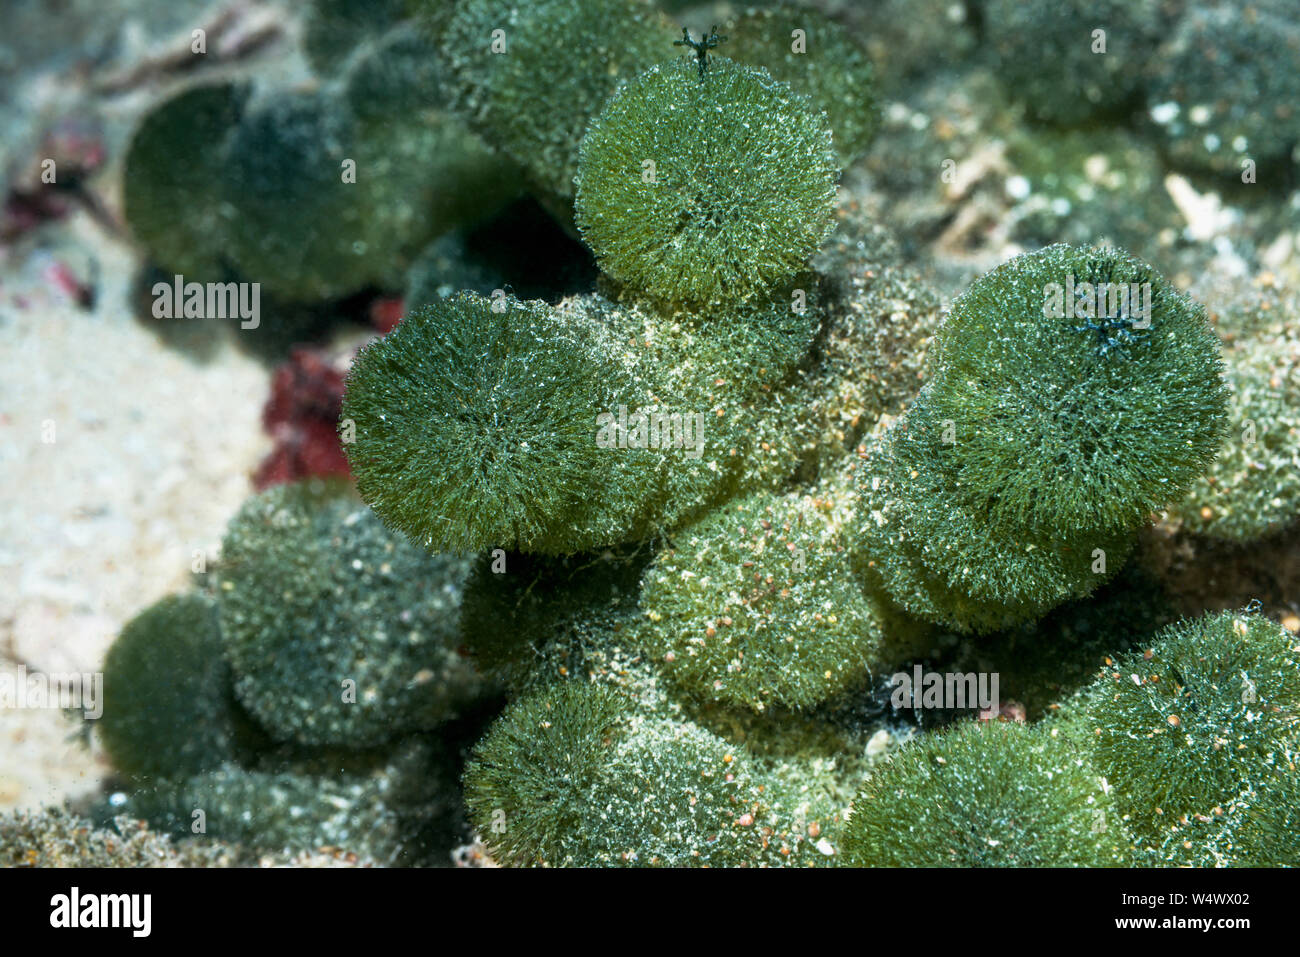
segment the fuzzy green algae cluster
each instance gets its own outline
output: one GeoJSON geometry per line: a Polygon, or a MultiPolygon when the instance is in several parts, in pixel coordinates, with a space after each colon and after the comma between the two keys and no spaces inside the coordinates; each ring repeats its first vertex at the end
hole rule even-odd
{"type": "Polygon", "coordinates": [[[1134,531],[1150,511],[1172,501],[1210,462],[1223,431],[1227,403],[1218,344],[1204,311],[1147,266],[1119,251],[1057,245],[1019,257],[978,279],[955,303],[937,336],[935,370],[905,415],[872,446],[860,477],[863,500],[861,532],[867,571],[904,608],[963,631],[992,631],[1039,617],[1062,601],[1085,596],[1117,571],[1132,547],[1134,531]]]}
{"type": "MultiPolygon", "coordinates": [[[[419,253],[402,322],[359,352],[349,373],[339,429],[358,490],[296,485],[252,498],[232,520],[219,562],[192,594],[169,598],[128,625],[108,658],[101,736],[122,787],[100,814],[127,813],[192,844],[200,836],[268,853],[340,846],[378,863],[445,863],[451,846],[477,839],[494,862],[517,866],[1050,866],[1295,865],[1297,638],[1246,610],[1177,621],[1158,583],[1124,564],[1152,513],[1167,509],[1198,533],[1248,540],[1294,520],[1294,302],[1280,295],[1205,309],[1144,262],[1115,247],[1059,243],[1018,256],[973,281],[949,306],[866,210],[837,201],[837,178],[860,157],[879,123],[871,62],[843,26],[792,4],[738,14],[711,39],[678,32],[653,6],[633,0],[379,4],[371,22],[346,0],[316,3],[307,49],[327,82],[320,91],[248,105],[236,88],[207,89],[186,141],[219,143],[248,189],[274,191],[277,175],[312,164],[318,146],[384,137],[383,174],[362,218],[314,166],[301,174],[321,189],[301,218],[346,224],[301,247],[289,232],[291,189],[266,202],[220,249],[275,261],[290,295],[336,295],[419,253]],[[601,273],[593,287],[553,302],[519,296],[463,255],[453,204],[504,167],[514,163],[536,199],[586,242],[601,273]],[[890,677],[916,668],[1001,675],[1001,700],[989,707],[899,708],[890,677]],[[419,106],[440,89],[456,120],[435,125],[419,106]],[[498,151],[482,157],[430,145],[441,135],[498,151]]],[[[1110,5],[1115,57],[1102,63],[1084,46],[1050,65],[1019,41],[1046,23],[1070,36],[1084,8],[986,3],[982,20],[1005,72],[1038,119],[1068,124],[1137,108],[1147,83],[1128,69],[1161,4],[1110,5]]],[[[226,199],[171,227],[196,240],[140,240],[202,256],[226,199]]],[[[222,181],[173,170],[172,190],[222,181]]]]}
{"type": "Polygon", "coordinates": [[[642,73],[611,98],[582,141],[576,199],[577,224],[606,274],[656,299],[697,309],[738,304],[791,273],[812,255],[829,229],[837,169],[831,150],[831,127],[822,114],[761,68],[746,68],[720,58],[700,76],[691,62],[677,62],[642,73]]]}
{"type": "Polygon", "coordinates": [[[460,808],[449,798],[456,773],[455,722],[471,719],[493,690],[459,649],[457,621],[469,562],[430,555],[386,529],[346,486],[311,481],[273,489],[249,500],[229,525],[219,566],[204,573],[196,591],[163,599],[127,625],[105,662],[105,707],[95,729],[123,784],[120,797],[108,799],[98,813],[105,818],[127,813],[181,839],[202,835],[256,852],[309,852],[325,847],[344,848],[381,863],[439,862],[460,835],[460,808]]]}
{"type": "Polygon", "coordinates": [[[1279,625],[1253,614],[1226,612],[1178,623],[1158,632],[1146,647],[1110,660],[1061,715],[1031,726],[961,723],[905,749],[869,775],[856,800],[844,842],[848,861],[863,866],[1300,866],[1293,835],[1277,825],[1294,820],[1297,726],[1294,710],[1300,688],[1300,642],[1279,625]]]}
{"type": "Polygon", "coordinates": [[[447,230],[485,216],[517,193],[514,169],[450,114],[435,40],[389,10],[351,4],[315,4],[306,33],[309,53],[323,76],[312,89],[261,88],[242,80],[195,83],[150,111],[133,134],[125,160],[125,212],[132,234],[154,264],[191,282],[257,281],[278,304],[331,301],[373,287],[400,287],[405,270],[423,247],[447,230]],[[350,27],[363,19],[369,30],[350,27]]]}

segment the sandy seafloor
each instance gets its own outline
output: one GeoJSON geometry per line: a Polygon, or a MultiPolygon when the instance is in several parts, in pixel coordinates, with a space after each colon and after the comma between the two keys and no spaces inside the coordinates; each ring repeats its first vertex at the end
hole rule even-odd
{"type": "MultiPolygon", "coordinates": [[[[271,367],[221,335],[201,354],[172,347],[132,307],[129,290],[141,260],[127,239],[82,210],[0,244],[0,670],[95,671],[122,624],[160,597],[186,587],[195,550],[215,550],[229,517],[252,489],[249,475],[271,447],[259,421],[271,367]],[[94,308],[82,308],[51,277],[59,263],[95,288],[94,308]]],[[[844,175],[843,199],[870,209],[898,233],[911,258],[949,301],[976,275],[1023,250],[1014,225],[1052,198],[1025,187],[1008,139],[1017,135],[1018,113],[997,98],[996,81],[978,64],[949,74],[935,46],[964,53],[960,5],[929,0],[831,1],[819,5],[862,29],[882,79],[884,124],[870,155],[844,175]],[[945,184],[932,172],[946,156],[956,157],[959,178],[945,184]]],[[[121,220],[121,155],[135,119],[186,78],[139,68],[183,44],[192,22],[212,22],[231,9],[247,34],[268,29],[268,42],[209,70],[241,70],[289,83],[305,81],[293,13],[277,4],[147,0],[7,4],[9,46],[0,50],[0,184],[8,188],[30,169],[46,130],[63,117],[92,116],[102,123],[107,160],[88,185],[111,216],[121,220]]],[[[1196,290],[1267,277],[1294,285],[1300,278],[1300,193],[1239,209],[1202,184],[1160,169],[1137,138],[1092,165],[1101,188],[1119,171],[1144,181],[1127,197],[1148,235],[1119,237],[1185,288],[1196,290]]],[[[1245,551],[1222,548],[1206,555],[1167,524],[1144,533],[1144,559],[1174,583],[1187,612],[1241,605],[1255,597],[1295,631],[1300,626],[1300,552],[1293,534],[1245,551]]],[[[70,739],[74,728],[57,710],[0,711],[0,810],[58,802],[99,789],[107,769],[99,754],[70,739]]],[[[716,3],[689,22],[704,24],[726,12],[716,3]]]]}

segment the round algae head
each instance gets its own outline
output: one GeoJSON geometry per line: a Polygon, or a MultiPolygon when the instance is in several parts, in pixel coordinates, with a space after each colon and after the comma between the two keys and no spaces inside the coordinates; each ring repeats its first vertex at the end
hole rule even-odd
{"type": "Polygon", "coordinates": [[[510,705],[476,747],[464,777],[465,801],[471,821],[487,840],[497,860],[515,865],[564,860],[584,853],[593,810],[592,793],[606,765],[612,761],[614,740],[621,734],[628,706],[619,693],[601,686],[567,681],[555,688],[532,693],[510,705]]]}
{"type": "Polygon", "coordinates": [[[658,661],[676,680],[699,697],[762,711],[774,704],[809,707],[863,679],[881,655],[882,625],[876,610],[862,592],[842,547],[836,544],[827,519],[808,498],[761,493],[723,507],[676,535],[673,546],[660,552],[644,579],[641,598],[658,661]]]}
{"type": "Polygon", "coordinates": [[[232,521],[223,542],[219,599],[222,634],[239,699],[276,738],[309,745],[374,746],[404,732],[431,728],[453,717],[478,694],[480,683],[471,664],[458,653],[458,612],[468,561],[448,556],[432,556],[384,528],[370,510],[345,491],[323,483],[306,482],[270,490],[247,501],[232,521]]]}
{"type": "MultiPolygon", "coordinates": [[[[348,78],[359,85],[351,91],[366,108],[358,112],[350,107],[346,96],[330,96],[322,92],[279,94],[245,117],[230,140],[228,166],[223,175],[223,208],[229,235],[228,253],[240,274],[282,300],[309,301],[341,297],[375,284],[391,284],[432,236],[475,212],[475,203],[447,201],[446,193],[458,193],[484,165],[489,153],[452,119],[401,109],[389,115],[360,89],[372,83],[384,89],[383,77],[366,73],[375,60],[367,58],[348,78]]],[[[374,56],[396,51],[380,46],[374,56]]]]}
{"type": "Polygon", "coordinates": [[[632,535],[640,539],[700,517],[708,508],[755,487],[758,481],[747,470],[769,469],[782,479],[795,468],[783,439],[788,418],[772,401],[772,389],[795,375],[796,368],[808,354],[820,325],[817,277],[803,274],[796,289],[782,288],[716,314],[663,314],[651,303],[628,296],[616,302],[595,294],[570,297],[555,308],[572,322],[594,322],[608,330],[620,357],[647,394],[643,406],[629,406],[627,420],[610,422],[602,440],[617,445],[622,434],[629,445],[639,444],[637,436],[658,447],[652,467],[643,474],[640,516],[632,535]],[[796,294],[802,313],[791,307],[796,294]]]}
{"type": "Polygon", "coordinates": [[[861,867],[1039,867],[1122,866],[1128,863],[1128,843],[1104,783],[1064,737],[1056,738],[1022,724],[968,721],[907,746],[871,774],[856,797],[843,843],[845,865],[861,867]]]}
{"type": "Polygon", "coordinates": [[[963,632],[989,632],[1034,620],[1063,601],[1085,597],[1119,571],[1132,548],[1132,533],[1127,527],[1112,531],[1057,527],[1040,530],[989,523],[990,496],[958,483],[945,468],[944,423],[933,420],[928,385],[886,435],[866,442],[860,464],[857,550],[861,569],[870,584],[882,586],[900,607],[963,632]]]}
{"type": "Polygon", "coordinates": [[[359,169],[354,183],[347,181],[346,166],[356,148],[356,121],[336,100],[317,94],[279,96],[246,116],[232,138],[224,191],[228,208],[229,252],[239,272],[281,298],[295,301],[334,298],[366,286],[376,269],[367,251],[368,207],[364,194],[366,180],[359,169]]]}
{"type": "Polygon", "coordinates": [[[1119,250],[1059,244],[1017,257],[979,278],[955,302],[936,339],[939,369],[926,402],[931,420],[947,426],[949,437],[938,445],[944,466],[972,495],[987,499],[990,522],[1001,525],[1045,531],[1062,528],[1112,530],[1133,526],[1148,513],[1176,499],[1215,457],[1226,421],[1228,395],[1218,341],[1201,306],[1186,297],[1150,267],[1119,250]]]}
{"type": "Polygon", "coordinates": [[[349,373],[341,421],[355,423],[355,442],[344,445],[361,494],[385,523],[432,550],[458,551],[495,548],[562,554],[622,541],[651,480],[657,455],[642,450],[603,448],[598,444],[597,417],[638,402],[619,392],[627,372],[611,358],[602,328],[571,313],[563,317],[543,302],[463,294],[422,307],[406,317],[392,333],[361,350],[349,373]]]}
{"type": "Polygon", "coordinates": [[[568,681],[523,697],[508,707],[475,750],[464,775],[465,799],[471,820],[497,860],[515,865],[588,866],[736,866],[761,859],[763,835],[753,824],[763,792],[749,769],[744,751],[691,723],[637,718],[619,693],[604,686],[568,681]]]}
{"type": "Polygon", "coordinates": [[[220,189],[225,177],[225,146],[241,117],[249,90],[242,85],[225,84],[192,86],[163,103],[145,117],[131,139],[124,165],[123,192],[126,218],[135,237],[159,266],[197,280],[223,278],[225,225],[220,212],[220,189]]]}
{"type": "Polygon", "coordinates": [[[135,778],[170,778],[215,768],[232,755],[239,721],[232,692],[230,670],[224,658],[215,606],[200,594],[166,597],[131,620],[111,647],[105,660],[103,713],[96,729],[115,768],[135,778]]]}
{"type": "Polygon", "coordinates": [[[1300,693],[1300,642],[1282,626],[1259,615],[1223,611],[1167,627],[1146,650],[1129,654],[1103,670],[1091,690],[1086,730],[1095,750],[1095,764],[1117,791],[1123,811],[1130,816],[1135,835],[1155,841],[1184,815],[1209,815],[1247,788],[1262,786],[1276,771],[1287,768],[1287,753],[1295,748],[1300,693]]]}
{"type": "Polygon", "coordinates": [[[622,87],[592,124],[581,146],[575,220],[603,270],[632,288],[662,301],[694,307],[742,302],[799,270],[830,232],[838,172],[827,118],[789,87],[760,70],[715,57],[702,76],[694,63],[682,59],[647,71],[622,87]]]}

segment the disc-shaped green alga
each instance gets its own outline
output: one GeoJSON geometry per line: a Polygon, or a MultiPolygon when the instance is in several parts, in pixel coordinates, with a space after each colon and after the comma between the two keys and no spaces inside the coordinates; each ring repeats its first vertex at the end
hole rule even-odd
{"type": "Polygon", "coordinates": [[[697,307],[739,303],[798,271],[830,231],[837,175],[828,120],[805,99],[766,72],[714,56],[702,73],[692,61],[682,60],[653,68],[623,86],[592,124],[583,141],[577,182],[576,221],[605,273],[658,300],[697,307]]]}

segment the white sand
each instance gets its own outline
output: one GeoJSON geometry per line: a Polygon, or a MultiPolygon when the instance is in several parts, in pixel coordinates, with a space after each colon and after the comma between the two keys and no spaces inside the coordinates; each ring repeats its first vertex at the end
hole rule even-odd
{"type": "MultiPolygon", "coordinates": [[[[215,549],[229,516],[252,490],[247,476],[270,447],[258,420],[269,387],[266,369],[225,341],[205,363],[167,346],[130,313],[126,290],[137,261],[127,245],[109,239],[82,215],[46,231],[44,251],[29,244],[0,263],[0,583],[0,664],[49,671],[95,671],[122,624],[157,598],[188,587],[194,551],[215,549]],[[99,262],[99,302],[90,314],[65,299],[46,276],[53,259],[84,265],[92,256],[99,262]]],[[[95,787],[104,769],[84,748],[61,741],[73,728],[57,711],[5,710],[0,711],[0,809],[52,801],[95,787]]]]}

